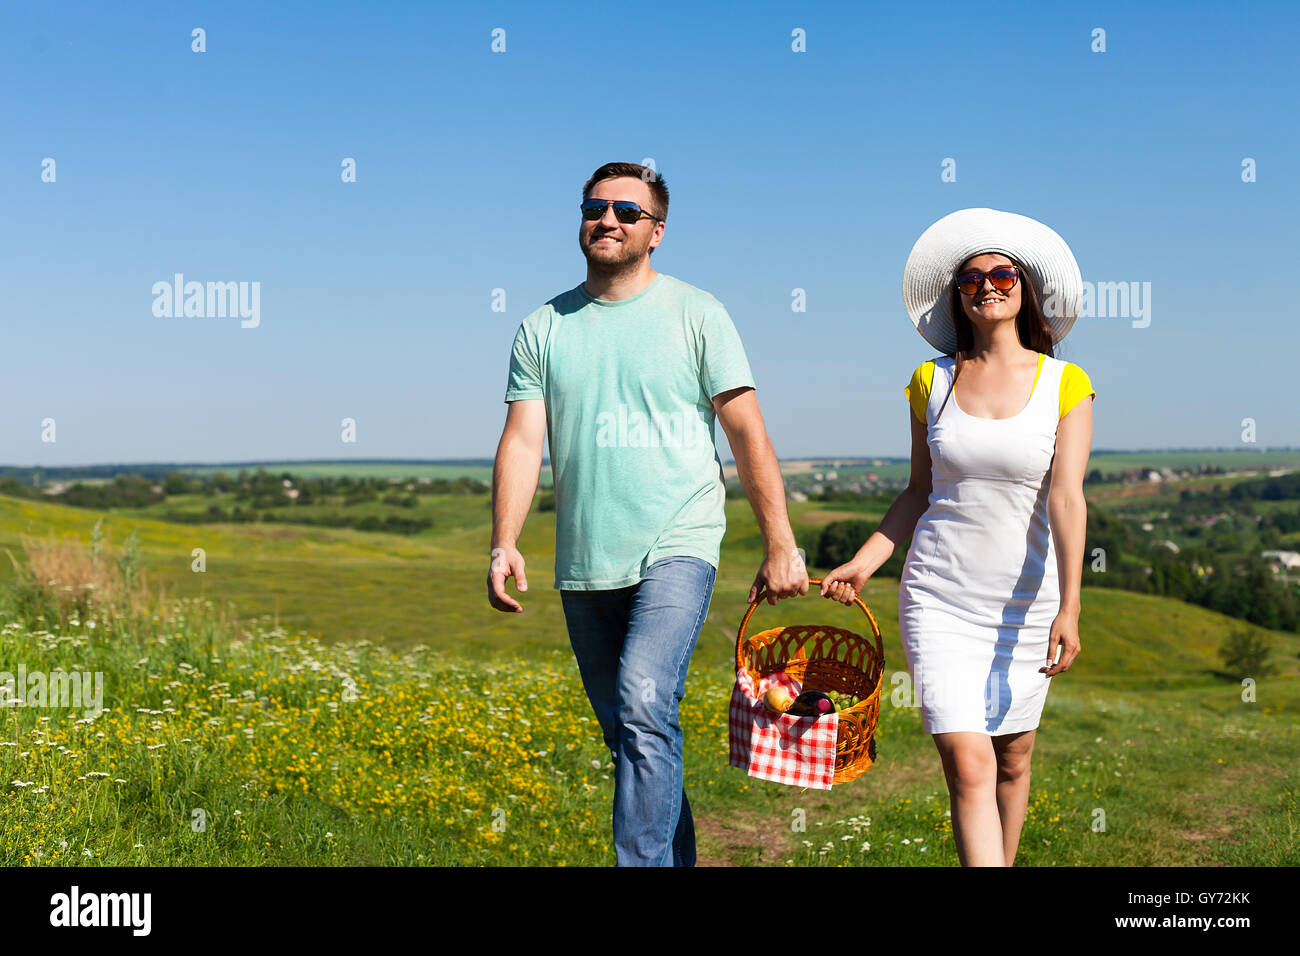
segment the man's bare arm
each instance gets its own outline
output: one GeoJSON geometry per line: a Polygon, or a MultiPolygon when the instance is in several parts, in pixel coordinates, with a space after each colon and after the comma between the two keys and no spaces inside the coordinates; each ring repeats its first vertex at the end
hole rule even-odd
{"type": "Polygon", "coordinates": [[[488,578],[489,603],[498,610],[522,612],[523,608],[504,591],[505,579],[514,575],[520,591],[527,591],[524,561],[516,546],[537,488],[547,421],[544,401],[540,398],[511,402],[494,462],[492,490],[492,508],[491,563],[488,578]]]}
{"type": "Polygon", "coordinates": [[[751,589],[749,600],[754,601],[760,588],[767,587],[770,605],[781,598],[807,593],[808,577],[802,561],[795,561],[796,545],[787,510],[784,485],[777,457],[765,427],[754,390],[747,387],[721,393],[713,399],[718,419],[722,425],[735,458],[739,478],[759,524],[765,546],[766,556],[751,589]]]}

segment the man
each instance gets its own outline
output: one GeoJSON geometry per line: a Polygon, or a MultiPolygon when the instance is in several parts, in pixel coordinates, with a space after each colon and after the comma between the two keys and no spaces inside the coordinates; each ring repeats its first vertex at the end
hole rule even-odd
{"type": "Polygon", "coordinates": [[[711,599],[725,526],[725,486],[714,438],[715,413],[728,436],[743,487],[759,520],[767,553],[751,588],[750,601],[766,586],[769,603],[808,591],[808,575],[788,521],[783,481],[754,393],[754,382],[739,336],[723,305],[706,292],[650,268],[650,256],[663,238],[668,205],[667,185],[653,170],[631,163],[609,163],[598,169],[584,186],[579,245],[587,261],[587,280],[524,318],[515,337],[505,400],[510,406],[494,464],[492,562],[487,582],[491,607],[520,614],[524,608],[505,592],[505,580],[514,575],[519,592],[528,590],[523,557],[515,546],[537,486],[544,435],[548,432],[557,511],[555,578],[582,681],[615,763],[613,835],[618,865],[691,866],[695,861],[694,827],[683,784],[683,747],[678,712],[690,659],[711,599]]]}

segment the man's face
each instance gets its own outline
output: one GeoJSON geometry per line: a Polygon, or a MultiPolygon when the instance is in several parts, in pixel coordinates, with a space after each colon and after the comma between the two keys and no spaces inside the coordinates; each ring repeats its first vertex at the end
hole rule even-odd
{"type": "MultiPolygon", "coordinates": [[[[664,230],[663,224],[653,219],[644,217],[634,223],[624,224],[616,219],[612,206],[607,206],[602,219],[590,221],[581,218],[579,236],[580,248],[590,264],[610,271],[617,271],[633,265],[649,255],[650,249],[658,245],[664,230]]],[[[635,202],[648,213],[652,213],[652,196],[648,185],[637,177],[618,177],[600,181],[593,186],[587,198],[630,201],[635,202]]]]}

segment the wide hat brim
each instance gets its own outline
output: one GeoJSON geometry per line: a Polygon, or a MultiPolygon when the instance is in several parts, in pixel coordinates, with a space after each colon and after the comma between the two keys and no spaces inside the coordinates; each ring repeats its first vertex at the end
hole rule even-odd
{"type": "Polygon", "coordinates": [[[951,290],[956,270],[970,257],[984,253],[1002,253],[1027,269],[1038,299],[1039,306],[1056,344],[1066,336],[1079,315],[1083,291],[1082,277],[1075,257],[1065,242],[1053,229],[1027,216],[986,208],[967,208],[946,215],[926,229],[912,249],[904,268],[902,290],[905,307],[914,326],[927,342],[946,355],[956,353],[957,336],[951,309],[951,290]]]}

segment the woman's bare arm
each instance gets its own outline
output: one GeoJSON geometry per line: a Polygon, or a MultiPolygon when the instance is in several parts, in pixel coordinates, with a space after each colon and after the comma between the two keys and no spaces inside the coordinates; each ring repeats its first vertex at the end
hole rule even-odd
{"type": "Polygon", "coordinates": [[[1086,533],[1086,503],[1083,491],[1083,480],[1090,453],[1092,433],[1092,398],[1088,397],[1079,402],[1058,424],[1055,454],[1051,468],[1051,483],[1047,506],[1049,521],[1057,555],[1061,609],[1078,615],[1080,608],[1081,579],[1086,533]]]}
{"type": "Polygon", "coordinates": [[[875,532],[870,536],[851,560],[824,577],[821,586],[821,594],[849,604],[869,578],[891,556],[898,545],[912,534],[919,519],[927,508],[932,488],[931,460],[927,438],[927,425],[919,421],[909,407],[907,412],[912,439],[911,450],[911,472],[908,486],[894,501],[875,532]]]}

